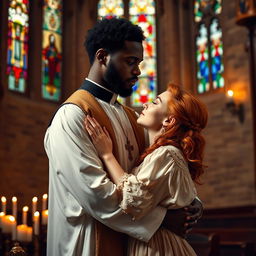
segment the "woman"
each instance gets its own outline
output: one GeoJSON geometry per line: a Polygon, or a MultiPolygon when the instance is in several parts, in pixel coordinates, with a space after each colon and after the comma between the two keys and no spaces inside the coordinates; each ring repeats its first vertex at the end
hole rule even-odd
{"type": "MultiPolygon", "coordinates": [[[[135,220],[143,217],[154,206],[159,204],[169,209],[175,209],[184,207],[192,202],[196,196],[196,191],[194,182],[199,182],[199,178],[204,171],[202,161],[205,142],[201,134],[201,130],[206,126],[208,115],[205,105],[192,95],[184,91],[178,86],[173,84],[169,84],[166,91],[161,94],[150,104],[144,104],[144,109],[136,122],[148,130],[150,146],[145,151],[141,157],[137,167],[129,174],[122,169],[112,153],[112,141],[105,127],[102,128],[94,118],[88,116],[85,122],[85,126],[102,160],[106,167],[113,182],[115,183],[120,194],[120,207],[135,220]]],[[[138,256],[145,255],[160,255],[193,256],[195,253],[186,240],[161,227],[147,243],[131,238],[130,239],[128,249],[128,255],[138,256]]]]}

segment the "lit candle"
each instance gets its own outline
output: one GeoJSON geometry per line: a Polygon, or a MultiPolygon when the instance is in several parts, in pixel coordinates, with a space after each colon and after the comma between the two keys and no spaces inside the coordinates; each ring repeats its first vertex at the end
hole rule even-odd
{"type": "Polygon", "coordinates": [[[15,218],[16,220],[17,218],[17,197],[12,197],[12,214],[15,218]]]}
{"type": "Polygon", "coordinates": [[[27,242],[31,242],[32,240],[32,227],[29,227],[28,225],[27,230],[27,242]]]}
{"type": "Polygon", "coordinates": [[[232,99],[234,95],[234,94],[233,90],[228,90],[227,92],[227,96],[232,99]]]}
{"type": "Polygon", "coordinates": [[[14,216],[12,216],[11,215],[10,220],[12,223],[12,240],[15,241],[17,237],[17,224],[16,220],[14,216]]]}
{"type": "Polygon", "coordinates": [[[21,242],[26,242],[27,240],[27,225],[21,224],[23,225],[18,225],[17,228],[17,240],[21,242]]]}
{"type": "Polygon", "coordinates": [[[7,202],[6,197],[2,196],[1,198],[2,206],[2,213],[3,211],[5,215],[6,213],[6,200],[7,202]]]}
{"type": "Polygon", "coordinates": [[[29,209],[28,206],[24,206],[22,212],[22,223],[25,225],[27,225],[27,213],[29,209]]]}
{"type": "Polygon", "coordinates": [[[37,197],[33,197],[32,202],[32,217],[37,210],[37,204],[38,198],[37,197]]]}
{"type": "Polygon", "coordinates": [[[33,224],[34,226],[33,225],[34,229],[34,235],[39,235],[39,220],[40,214],[37,210],[34,214],[33,224]]]}
{"type": "Polygon", "coordinates": [[[10,233],[10,235],[13,231],[14,229],[14,225],[16,229],[16,223],[15,218],[11,215],[4,215],[2,218],[2,229],[3,233],[10,233]]]}
{"type": "Polygon", "coordinates": [[[48,219],[48,210],[44,210],[43,212],[42,210],[42,223],[43,225],[47,225],[48,219]]]}
{"type": "Polygon", "coordinates": [[[42,200],[42,211],[46,210],[47,208],[47,201],[48,195],[46,194],[44,194],[42,200]]]}
{"type": "Polygon", "coordinates": [[[2,219],[4,215],[5,217],[5,213],[4,212],[0,212],[0,228],[2,228],[2,219]]]}

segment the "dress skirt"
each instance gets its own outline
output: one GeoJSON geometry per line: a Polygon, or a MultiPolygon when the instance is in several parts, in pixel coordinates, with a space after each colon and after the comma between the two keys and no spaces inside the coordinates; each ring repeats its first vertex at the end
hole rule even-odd
{"type": "Polygon", "coordinates": [[[138,240],[130,238],[128,245],[128,256],[197,256],[193,249],[186,240],[165,229],[161,228],[154,235],[149,241],[148,243],[138,240]]]}

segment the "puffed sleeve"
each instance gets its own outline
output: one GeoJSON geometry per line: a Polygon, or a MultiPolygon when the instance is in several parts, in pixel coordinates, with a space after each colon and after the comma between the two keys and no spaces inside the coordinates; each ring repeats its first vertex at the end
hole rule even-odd
{"type": "Polygon", "coordinates": [[[138,168],[134,170],[134,174],[124,175],[118,187],[122,197],[120,206],[124,212],[130,215],[134,219],[139,219],[146,215],[152,208],[159,204],[167,208],[180,208],[190,204],[196,196],[196,192],[194,184],[189,173],[187,165],[178,149],[171,146],[164,146],[157,149],[151,154],[146,157],[143,162],[138,168]]]}

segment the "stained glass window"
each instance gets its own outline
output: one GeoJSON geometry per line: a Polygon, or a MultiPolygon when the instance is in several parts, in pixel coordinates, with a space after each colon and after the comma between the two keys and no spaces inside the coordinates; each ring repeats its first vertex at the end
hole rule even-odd
{"type": "Polygon", "coordinates": [[[145,39],[143,43],[144,49],[144,59],[140,66],[141,70],[141,75],[138,81],[133,88],[133,92],[132,94],[131,101],[132,106],[140,106],[144,103],[151,101],[155,98],[156,94],[157,85],[157,76],[156,72],[157,68],[156,63],[156,37],[155,14],[155,2],[152,0],[130,0],[129,7],[130,20],[134,23],[140,26],[144,32],[145,39]]]}
{"type": "Polygon", "coordinates": [[[197,69],[198,88],[198,92],[201,93],[208,91],[209,91],[210,87],[209,80],[209,55],[207,41],[208,43],[208,38],[206,26],[203,24],[201,24],[199,30],[199,34],[196,39],[197,53],[196,51],[197,69]]]}
{"type": "Polygon", "coordinates": [[[15,91],[23,93],[26,91],[27,81],[28,59],[28,41],[29,19],[29,0],[10,0],[8,12],[8,37],[7,60],[8,89],[15,91]]]}
{"type": "Polygon", "coordinates": [[[197,79],[197,89],[198,93],[203,93],[220,88],[224,87],[224,83],[225,85],[223,74],[224,70],[223,59],[223,54],[222,31],[219,23],[218,16],[222,10],[221,0],[194,0],[194,19],[196,23],[197,36],[196,37],[196,45],[197,79]]]}
{"type": "Polygon", "coordinates": [[[98,16],[99,18],[103,18],[122,17],[124,14],[124,8],[123,1],[121,0],[100,0],[98,4],[98,16]]]}
{"type": "Polygon", "coordinates": [[[61,77],[62,55],[62,0],[44,0],[43,13],[43,29],[42,52],[42,98],[50,100],[57,101],[60,99],[61,91],[61,77]]]}
{"type": "Polygon", "coordinates": [[[218,25],[218,21],[217,19],[213,19],[210,28],[211,50],[211,59],[212,61],[211,66],[211,70],[213,87],[214,89],[223,87],[224,85],[223,70],[224,72],[223,59],[223,50],[222,37],[222,33],[221,29],[218,25]]]}

